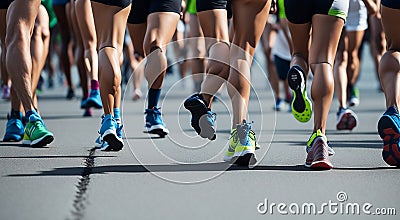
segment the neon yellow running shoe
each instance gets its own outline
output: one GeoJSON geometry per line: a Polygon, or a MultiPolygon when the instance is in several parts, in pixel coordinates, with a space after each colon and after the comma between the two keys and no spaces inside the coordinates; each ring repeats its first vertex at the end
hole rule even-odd
{"type": "Polygon", "coordinates": [[[255,132],[251,130],[251,123],[248,123],[244,120],[242,124],[237,126],[237,127],[231,130],[231,136],[228,148],[225,152],[224,161],[231,162],[238,165],[242,166],[246,166],[253,165],[257,162],[256,158],[255,153],[256,148],[259,148],[256,142],[255,132]]]}
{"type": "Polygon", "coordinates": [[[292,109],[292,113],[295,118],[299,121],[304,123],[310,121],[312,114],[312,104],[307,95],[306,87],[305,82],[304,76],[304,72],[300,67],[295,65],[290,68],[288,75],[288,83],[293,93],[293,97],[291,105],[292,109]]]}

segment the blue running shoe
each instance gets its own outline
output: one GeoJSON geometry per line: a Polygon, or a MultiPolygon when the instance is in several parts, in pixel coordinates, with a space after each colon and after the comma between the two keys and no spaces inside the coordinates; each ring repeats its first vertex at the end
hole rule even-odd
{"type": "Polygon", "coordinates": [[[156,134],[160,136],[162,138],[164,138],[169,132],[162,120],[161,115],[160,108],[156,108],[154,107],[151,109],[146,109],[145,112],[146,115],[145,120],[146,122],[144,130],[145,133],[156,134]]]}
{"type": "Polygon", "coordinates": [[[216,114],[211,111],[206,105],[202,95],[198,94],[194,94],[185,100],[184,105],[185,108],[190,111],[192,116],[191,121],[191,125],[200,136],[204,138],[208,138],[210,140],[216,140],[216,130],[215,128],[216,114]]]}
{"type": "Polygon", "coordinates": [[[5,136],[4,134],[3,141],[8,142],[16,142],[21,141],[24,135],[24,126],[22,120],[22,113],[18,111],[14,111],[10,114],[12,115],[7,115],[8,123],[7,121],[5,136]]]}
{"type": "Polygon", "coordinates": [[[82,109],[86,109],[87,107],[86,108],[87,101],[88,100],[83,98],[81,99],[80,108],[82,109]]]}
{"type": "Polygon", "coordinates": [[[118,137],[116,129],[117,124],[115,120],[111,114],[107,114],[102,120],[102,124],[100,130],[100,135],[103,142],[107,142],[108,146],[101,150],[108,151],[119,151],[121,150],[123,146],[123,142],[121,138],[119,137],[118,137]]]}
{"type": "Polygon", "coordinates": [[[91,89],[90,94],[86,102],[86,108],[93,107],[97,109],[101,109],[102,107],[102,103],[99,90],[92,90],[91,89]]]}
{"type": "MultiPolygon", "coordinates": [[[[107,150],[109,146],[107,142],[102,140],[101,137],[101,135],[99,135],[95,141],[95,148],[97,148],[103,151],[107,151],[107,150]]],[[[116,133],[118,137],[122,139],[122,131],[123,125],[121,124],[119,119],[116,119],[116,125],[117,125],[116,129],[116,133]]],[[[104,116],[101,117],[104,118],[104,116]]]]}
{"type": "Polygon", "coordinates": [[[121,120],[122,119],[117,118],[119,119],[115,119],[116,121],[116,133],[118,137],[122,139],[122,132],[123,126],[121,120]]]}
{"type": "Polygon", "coordinates": [[[400,135],[400,116],[398,110],[395,106],[390,106],[387,110],[379,120],[378,125],[378,132],[383,141],[383,147],[382,156],[385,162],[390,165],[400,167],[400,149],[399,145],[400,135]]]}

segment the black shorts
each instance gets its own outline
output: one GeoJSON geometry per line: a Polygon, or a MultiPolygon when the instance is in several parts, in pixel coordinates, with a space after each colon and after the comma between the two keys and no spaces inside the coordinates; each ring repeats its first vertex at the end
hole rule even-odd
{"type": "Polygon", "coordinates": [[[208,10],[219,9],[226,9],[227,11],[228,19],[232,18],[232,13],[231,0],[196,0],[196,6],[197,12],[208,11],[208,10]]]}
{"type": "Polygon", "coordinates": [[[303,24],[311,22],[313,15],[318,14],[335,16],[346,20],[347,15],[349,6],[349,0],[284,0],[284,6],[287,19],[292,23],[297,24],[303,24]]]}
{"type": "Polygon", "coordinates": [[[92,1],[107,5],[111,6],[115,6],[123,8],[125,8],[127,7],[131,4],[132,0],[90,0],[92,1]]]}
{"type": "Polygon", "coordinates": [[[386,7],[394,9],[400,9],[400,1],[398,0],[381,0],[381,4],[386,7]]]}
{"type": "Polygon", "coordinates": [[[9,5],[14,1],[12,0],[0,0],[0,9],[8,9],[9,5]]]}
{"type": "Polygon", "coordinates": [[[180,14],[181,10],[181,6],[182,0],[133,0],[132,2],[132,6],[128,19],[128,23],[131,24],[141,24],[146,22],[147,20],[147,16],[152,13],[159,12],[172,12],[180,14]]]}
{"type": "Polygon", "coordinates": [[[290,67],[291,60],[286,60],[282,58],[277,55],[274,55],[274,63],[276,67],[277,73],[280,80],[286,80],[290,67]]]}

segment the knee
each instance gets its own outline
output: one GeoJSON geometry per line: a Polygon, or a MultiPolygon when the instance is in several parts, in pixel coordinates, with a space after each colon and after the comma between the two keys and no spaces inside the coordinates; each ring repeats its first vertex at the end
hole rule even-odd
{"type": "Polygon", "coordinates": [[[226,63],[219,62],[217,61],[209,60],[207,66],[206,70],[208,74],[218,75],[220,77],[226,80],[227,80],[229,76],[229,72],[230,68],[228,64],[226,63]]]}
{"type": "Polygon", "coordinates": [[[162,48],[162,43],[159,41],[155,40],[153,41],[145,41],[144,44],[144,53],[145,51],[146,55],[148,55],[157,50],[161,51],[159,52],[164,52],[164,50],[162,48]]]}

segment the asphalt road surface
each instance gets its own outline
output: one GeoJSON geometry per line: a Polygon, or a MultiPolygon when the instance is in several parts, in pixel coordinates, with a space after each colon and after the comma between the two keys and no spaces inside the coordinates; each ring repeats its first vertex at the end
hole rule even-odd
{"type": "MultiPolygon", "coordinates": [[[[197,137],[190,126],[190,115],[182,106],[184,98],[192,93],[191,79],[180,81],[177,75],[167,77],[163,92],[162,107],[163,117],[171,135],[161,139],[143,133],[144,119],[144,98],[136,103],[131,100],[132,90],[129,86],[123,102],[124,148],[119,152],[103,152],[93,149],[100,123],[101,111],[95,110],[93,118],[83,118],[79,107],[80,99],[65,101],[66,88],[62,87],[44,91],[40,99],[40,110],[48,128],[55,134],[55,141],[47,148],[34,149],[22,146],[18,143],[0,143],[0,220],[39,219],[72,219],[108,220],[131,219],[189,219],[278,219],[285,218],[308,219],[399,219],[400,209],[400,174],[398,169],[387,166],[381,157],[382,143],[377,133],[377,121],[385,110],[384,97],[377,89],[377,82],[370,59],[367,54],[364,58],[359,84],[362,103],[354,109],[359,119],[359,125],[351,132],[335,131],[336,112],[338,107],[336,98],[333,102],[327,126],[327,136],[336,153],[331,159],[335,169],[328,171],[314,171],[304,168],[305,156],[305,143],[311,133],[312,122],[301,124],[287,111],[275,113],[272,108],[274,103],[272,94],[262,69],[253,66],[253,86],[249,110],[261,149],[256,152],[259,162],[256,167],[250,169],[231,166],[222,162],[223,154],[228,142],[231,124],[230,119],[231,105],[224,88],[214,106],[217,116],[217,140],[209,142],[197,137]]],[[[4,134],[7,113],[10,107],[8,102],[0,101],[0,135],[4,134]]],[[[263,58],[261,54],[257,59],[263,67],[263,58]]]]}

